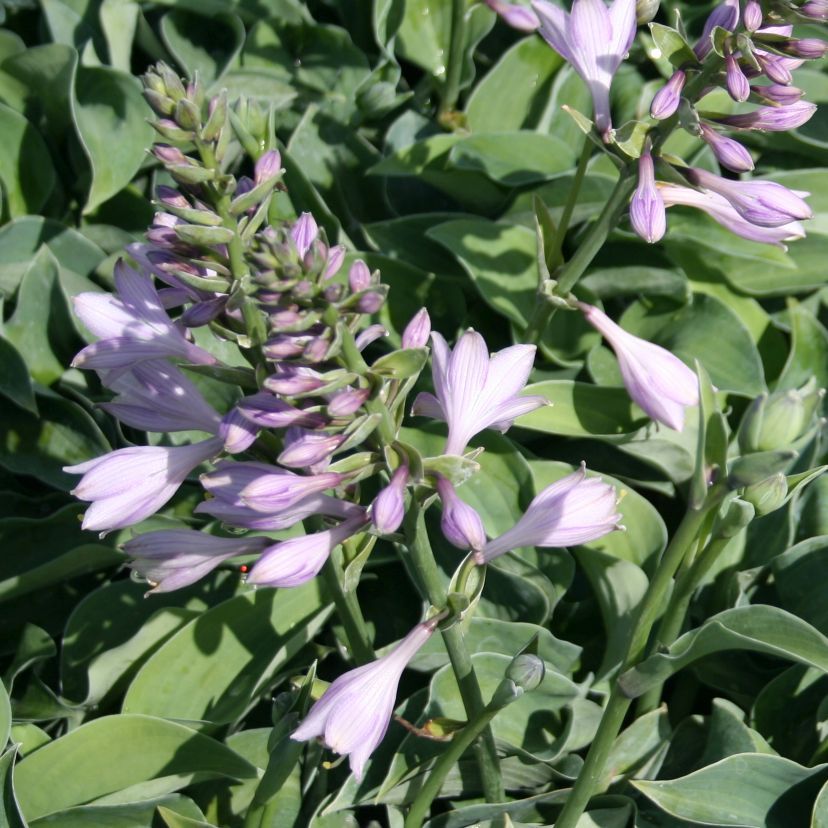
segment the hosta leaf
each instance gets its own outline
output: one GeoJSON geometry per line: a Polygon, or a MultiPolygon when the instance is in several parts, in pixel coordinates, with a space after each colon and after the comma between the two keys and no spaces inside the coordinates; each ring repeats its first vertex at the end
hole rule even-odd
{"type": "Polygon", "coordinates": [[[13,778],[13,770],[17,753],[17,748],[13,747],[0,756],[0,786],[2,786],[2,797],[0,801],[0,820],[2,820],[3,828],[27,828],[27,821],[23,818],[16,794],[13,778]]]}
{"type": "Polygon", "coordinates": [[[165,44],[190,79],[197,71],[200,78],[208,87],[222,76],[225,71],[235,62],[244,40],[244,28],[240,18],[229,12],[207,15],[176,8],[164,15],[161,21],[160,31],[165,44]],[[219,41],[215,36],[217,26],[221,27],[222,37],[219,41]]]}
{"type": "Polygon", "coordinates": [[[0,180],[3,186],[3,211],[6,217],[14,218],[30,213],[37,213],[43,206],[55,185],[55,172],[46,144],[38,131],[20,114],[0,103],[0,137],[4,150],[0,158],[0,180]]]}

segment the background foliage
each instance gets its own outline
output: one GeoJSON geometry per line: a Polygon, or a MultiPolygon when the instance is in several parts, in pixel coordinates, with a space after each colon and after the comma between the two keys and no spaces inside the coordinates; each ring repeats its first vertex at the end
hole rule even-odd
{"type": "MultiPolygon", "coordinates": [[[[251,592],[230,567],[181,592],[144,599],[145,586],[126,577],[118,547],[132,532],[97,538],[79,529],[82,509],[62,468],[135,440],[94,407],[102,390],[68,363],[90,336],[68,311],[72,295],[111,287],[112,264],[125,244],[140,238],[152,216],[151,196],[159,177],[137,75],[159,58],[235,97],[243,93],[276,128],[292,201],[278,204],[283,216],[311,209],[331,239],[359,250],[392,288],[385,322],[393,340],[420,305],[448,338],[469,325],[484,332],[492,350],[509,344],[531,315],[538,277],[532,199],[539,195],[556,218],[574,174],[580,132],[559,106],[590,107],[583,83],[541,39],[506,30],[482,4],[470,9],[461,129],[447,133],[434,118],[448,45],[449,4],[443,0],[346,0],[305,4],[292,0],[166,0],[4,0],[0,45],[0,179],[2,183],[0,389],[0,622],[3,626],[0,741],[10,744],[0,763],[6,824],[13,826],[242,826],[250,803],[275,799],[279,826],[396,825],[436,751],[433,743],[394,724],[359,786],[343,769],[319,769],[322,748],[290,745],[272,698],[317,658],[326,679],[340,670],[340,632],[321,586],[251,592]]],[[[536,633],[549,670],[542,688],[500,713],[494,724],[513,804],[480,805],[464,760],[443,786],[444,811],[431,828],[465,827],[508,812],[515,824],[549,824],[595,731],[608,676],[620,661],[632,610],[680,512],[695,456],[694,418],[682,434],[648,425],[623,391],[615,358],[576,314],[559,314],[544,337],[535,388],[557,404],[529,415],[507,437],[484,436],[481,473],[462,489],[493,535],[511,527],[535,492],[583,460],[627,490],[621,506],[628,531],[567,552],[528,552],[493,564],[469,636],[485,692],[497,684],[510,657],[536,633]]],[[[693,602],[694,624],[721,612],[719,627],[664,658],[693,664],[666,688],[669,704],[636,721],[615,743],[612,766],[618,784],[589,812],[590,826],[677,826],[691,824],[761,826],[828,825],[826,714],[828,615],[823,598],[828,551],[828,477],[734,537],[693,602]],[[779,633],[775,650],[760,633],[766,628],[779,633]]],[[[748,400],[764,391],[797,387],[812,376],[828,386],[826,258],[828,247],[828,76],[814,62],[798,72],[798,83],[822,109],[799,132],[749,136],[774,181],[813,192],[809,236],[785,251],[734,238],[702,215],[672,211],[666,243],[650,248],[623,227],[614,234],[581,284],[585,297],[602,300],[629,330],[704,364],[737,420],[748,400]]],[[[369,561],[361,598],[380,647],[404,635],[419,612],[392,549],[379,546],[369,561]]],[[[400,715],[410,722],[463,715],[437,638],[419,654],[401,689],[400,715]]],[[[618,124],[645,111],[668,69],[643,29],[612,89],[618,124]]],[[[617,173],[605,159],[595,159],[581,192],[569,247],[605,200],[617,173]]],[[[170,507],[135,531],[180,525],[199,495],[185,485],[170,507]]],[[[681,132],[665,148],[712,170],[716,164],[705,146],[681,132]]],[[[803,448],[796,471],[825,462],[818,438],[803,448]]],[[[670,2],[696,30],[709,5],[670,2]]],[[[425,450],[437,432],[411,428],[407,439],[425,450]]],[[[203,380],[205,395],[227,393],[203,380]]],[[[449,571],[456,554],[439,549],[449,571]]]]}

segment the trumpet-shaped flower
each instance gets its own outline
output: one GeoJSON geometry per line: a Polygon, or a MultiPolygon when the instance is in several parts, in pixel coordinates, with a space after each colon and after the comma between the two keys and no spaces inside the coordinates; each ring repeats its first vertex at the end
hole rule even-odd
{"type": "Polygon", "coordinates": [[[261,552],[270,542],[265,537],[220,538],[196,530],[182,529],[157,531],[139,535],[126,543],[123,548],[131,559],[130,566],[150,583],[153,593],[169,592],[195,583],[226,560],[237,555],[261,552]]]}
{"type": "Polygon", "coordinates": [[[276,544],[265,550],[248,575],[247,580],[250,584],[283,587],[291,587],[300,585],[310,580],[317,575],[335,547],[354,534],[366,524],[366,518],[361,514],[327,530],[289,539],[276,544]]]}
{"type": "Polygon", "coordinates": [[[545,398],[534,396],[518,397],[526,383],[534,360],[535,346],[517,345],[503,349],[490,357],[483,337],[472,330],[467,330],[452,351],[439,333],[432,333],[433,355],[433,378],[436,396],[425,392],[418,395],[413,404],[412,413],[446,421],[448,425],[448,437],[445,454],[461,455],[471,438],[484,429],[492,427],[504,432],[511,426],[514,419],[545,404],[545,398]]]}
{"type": "Polygon", "coordinates": [[[430,637],[438,622],[434,619],[417,625],[391,652],[376,661],[349,671],[336,679],[314,705],[305,719],[290,737],[298,742],[319,737],[328,748],[343,756],[348,754],[351,769],[357,780],[361,780],[367,760],[385,736],[392,716],[399,682],[402,674],[408,663],[430,637]]]}
{"type": "Polygon", "coordinates": [[[93,503],[85,513],[82,525],[84,529],[106,531],[127,527],[150,517],[170,499],[193,469],[221,451],[223,441],[217,437],[197,444],[171,447],[155,446],[139,446],[120,449],[86,462],[63,469],[70,474],[84,474],[72,493],[78,498],[93,503]]]}
{"type": "Polygon", "coordinates": [[[636,0],[614,0],[608,9],[603,0],[574,0],[571,12],[567,14],[563,9],[547,0],[534,0],[532,6],[540,22],[540,34],[577,71],[589,88],[593,98],[595,126],[606,138],[612,128],[609,95],[612,79],[633,42],[636,29],[636,0]]]}
{"type": "Polygon", "coordinates": [[[488,542],[475,556],[477,564],[484,564],[505,553],[521,547],[567,547],[595,540],[619,528],[620,515],[616,512],[617,500],[615,489],[597,477],[587,478],[583,463],[581,469],[548,486],[536,496],[515,526],[498,537],[488,542]]]}
{"type": "Polygon", "coordinates": [[[817,108],[815,104],[801,100],[786,106],[761,107],[753,112],[731,115],[717,119],[718,123],[737,129],[752,129],[762,131],[787,131],[795,129],[805,124],[813,116],[817,108]]]}
{"type": "Polygon", "coordinates": [[[695,373],[679,359],[666,349],[628,333],[596,307],[583,303],[578,304],[588,322],[605,337],[612,347],[617,357],[624,384],[630,396],[650,417],[678,431],[683,430],[685,407],[698,404],[698,383],[695,373]]]}

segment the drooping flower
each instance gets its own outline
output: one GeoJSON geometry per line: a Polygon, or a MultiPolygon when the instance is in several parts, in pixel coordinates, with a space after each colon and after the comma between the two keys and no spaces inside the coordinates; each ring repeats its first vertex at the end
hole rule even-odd
{"type": "Polygon", "coordinates": [[[169,447],[157,446],[139,446],[120,449],[86,462],[63,468],[67,473],[84,475],[72,493],[78,498],[92,503],[85,513],[82,526],[87,530],[108,531],[136,524],[157,512],[175,493],[187,477],[197,466],[219,453],[222,447],[222,438],[212,438],[206,441],[191,445],[169,447]]]}
{"type": "Polygon", "coordinates": [[[270,543],[267,537],[220,538],[201,531],[186,529],[152,531],[139,535],[124,544],[124,551],[131,557],[130,566],[151,584],[153,593],[169,592],[195,583],[227,559],[240,555],[260,552],[270,543]]]}
{"type": "Polygon", "coordinates": [[[800,222],[795,221],[778,227],[763,227],[745,220],[730,203],[726,198],[710,190],[700,191],[678,185],[659,182],[658,186],[667,207],[678,205],[694,207],[702,210],[727,229],[735,234],[752,241],[776,245],[784,249],[784,242],[805,237],[805,232],[800,222]]]}
{"type": "Polygon", "coordinates": [[[452,351],[439,333],[432,332],[433,358],[433,379],[436,396],[426,392],[420,393],[414,401],[412,413],[446,421],[448,425],[448,438],[445,449],[446,454],[461,455],[472,437],[489,426],[504,432],[510,427],[514,419],[545,404],[546,400],[538,396],[519,397],[531,371],[536,348],[530,345],[517,345],[505,348],[490,357],[483,336],[469,329],[461,337],[452,351]]]}
{"type": "Polygon", "coordinates": [[[654,96],[651,104],[650,113],[654,119],[663,120],[672,116],[678,109],[681,99],[681,94],[686,82],[686,73],[682,70],[676,70],[668,81],[654,96]]]}
{"type": "Polygon", "coordinates": [[[106,293],[81,293],[74,298],[75,313],[92,333],[100,337],[99,341],[85,347],[76,356],[72,363],[74,367],[102,370],[124,370],[143,360],[173,357],[190,363],[213,364],[217,361],[213,355],[188,341],[167,315],[150,277],[131,269],[121,260],[116,264],[114,276],[117,295],[106,293]]]}
{"type": "Polygon", "coordinates": [[[596,307],[583,303],[578,304],[588,322],[604,336],[612,347],[617,357],[624,384],[630,396],[650,417],[678,431],[683,430],[685,407],[698,405],[698,381],[694,372],[679,359],[664,348],[628,333],[596,307]]]}
{"type": "Polygon", "coordinates": [[[584,464],[579,470],[550,485],[537,495],[514,527],[489,542],[474,556],[477,564],[484,564],[509,551],[523,547],[567,547],[595,540],[619,528],[620,515],[616,511],[617,497],[614,487],[595,477],[587,478],[584,464]]]}
{"type": "Polygon", "coordinates": [[[747,172],[754,169],[753,160],[748,150],[738,142],[731,138],[720,134],[707,124],[701,122],[700,129],[702,138],[708,145],[721,165],[734,172],[747,172]]]}
{"type": "Polygon", "coordinates": [[[814,213],[802,197],[810,194],[804,191],[793,191],[776,182],[755,180],[741,181],[723,178],[700,168],[690,168],[686,173],[689,181],[705,189],[714,192],[725,198],[743,219],[753,224],[765,227],[780,227],[795,221],[810,219],[814,213]]]}
{"type": "Polygon", "coordinates": [[[292,587],[300,585],[310,580],[317,575],[335,547],[361,529],[367,521],[363,515],[347,519],[333,528],[311,534],[293,538],[275,544],[266,549],[251,570],[247,578],[248,583],[267,586],[292,587]]]}
{"type": "Polygon", "coordinates": [[[404,496],[409,477],[409,471],[407,465],[400,465],[394,472],[388,485],[381,490],[372,503],[370,512],[373,524],[380,534],[390,534],[396,532],[402,522],[405,512],[404,496]]]}
{"type": "Polygon", "coordinates": [[[650,150],[646,148],[639,159],[639,174],[638,185],[631,201],[630,210],[630,218],[633,228],[638,235],[649,243],[654,243],[662,239],[666,231],[666,212],[664,202],[655,184],[654,165],[650,150]]]}
{"type": "Polygon", "coordinates": [[[481,517],[475,509],[463,501],[457,494],[454,487],[448,479],[442,476],[437,476],[436,487],[442,504],[441,527],[443,534],[450,543],[459,549],[477,551],[482,549],[486,544],[487,538],[481,517]]]}
{"type": "Polygon", "coordinates": [[[739,129],[750,129],[764,131],[787,131],[795,129],[805,124],[813,116],[817,108],[815,104],[801,100],[786,106],[761,107],[753,112],[737,114],[718,118],[717,122],[729,127],[739,129]]]}
{"type": "Polygon", "coordinates": [[[328,748],[343,756],[348,755],[351,769],[357,780],[361,780],[367,760],[385,736],[392,716],[399,682],[402,674],[408,663],[436,630],[437,620],[433,619],[417,625],[391,652],[376,661],[349,671],[336,679],[314,705],[302,723],[290,737],[298,742],[319,737],[328,748]]]}
{"type": "Polygon", "coordinates": [[[572,65],[590,89],[594,105],[594,118],[597,129],[607,139],[612,128],[609,95],[612,79],[633,42],[636,29],[636,0],[614,0],[609,8],[600,0],[574,0],[571,11],[568,15],[562,8],[546,0],[534,0],[532,6],[540,22],[540,33],[553,49],[572,65]]]}

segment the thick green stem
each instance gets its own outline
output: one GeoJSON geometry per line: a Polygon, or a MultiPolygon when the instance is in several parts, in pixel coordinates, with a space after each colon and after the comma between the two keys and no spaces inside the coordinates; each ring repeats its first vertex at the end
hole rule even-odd
{"type": "Polygon", "coordinates": [[[375,659],[375,655],[368,630],[355,592],[344,590],[341,583],[340,574],[333,560],[329,558],[322,570],[322,579],[334,603],[337,613],[344,628],[350,649],[355,661],[359,664],[369,663],[375,659]]]}
{"type": "MultiPolygon", "coordinates": [[[[418,502],[413,498],[410,511],[406,519],[406,530],[408,550],[424,596],[434,607],[442,608],[446,606],[448,597],[429,543],[422,510],[418,502]]],[[[477,721],[485,709],[482,693],[469,652],[460,627],[456,624],[441,632],[469,722],[477,721]]],[[[482,788],[486,801],[499,802],[505,799],[494,737],[490,728],[484,727],[474,747],[480,771],[482,788]]]]}
{"type": "Polygon", "coordinates": [[[547,262],[550,272],[563,263],[563,243],[578,199],[589,161],[592,155],[593,144],[589,138],[585,136],[581,153],[573,180],[568,193],[567,200],[562,211],[551,246],[551,250],[547,252],[547,262]]]}
{"type": "Polygon", "coordinates": [[[451,0],[451,20],[450,41],[445,84],[439,110],[439,116],[445,116],[454,110],[459,97],[459,90],[463,65],[465,46],[465,20],[466,4],[465,0],[451,0]]]}
{"type": "Polygon", "coordinates": [[[405,819],[404,828],[420,828],[428,815],[431,804],[438,794],[450,770],[466,751],[487,728],[491,721],[498,712],[497,708],[487,707],[475,720],[470,722],[458,733],[454,736],[447,749],[438,759],[431,770],[426,782],[415,798],[405,819]]]}
{"type": "MultiPolygon", "coordinates": [[[[711,492],[704,505],[699,509],[688,510],[660,561],[641,604],[626,655],[620,671],[622,673],[636,664],[645,653],[651,631],[670,589],[674,575],[702,526],[709,510],[719,503],[717,493],[711,492]]],[[[597,732],[588,753],[583,767],[560,815],[555,823],[555,828],[574,828],[585,810],[591,797],[598,792],[604,777],[611,749],[619,733],[631,701],[622,693],[617,683],[613,687],[597,732]]]]}
{"type": "MultiPolygon", "coordinates": [[[[730,542],[730,538],[720,538],[711,541],[688,569],[679,576],[657,630],[654,645],[669,647],[679,637],[694,591],[726,545],[730,542]]],[[[663,682],[653,687],[638,700],[635,715],[640,716],[656,708],[660,704],[663,682]]]]}

